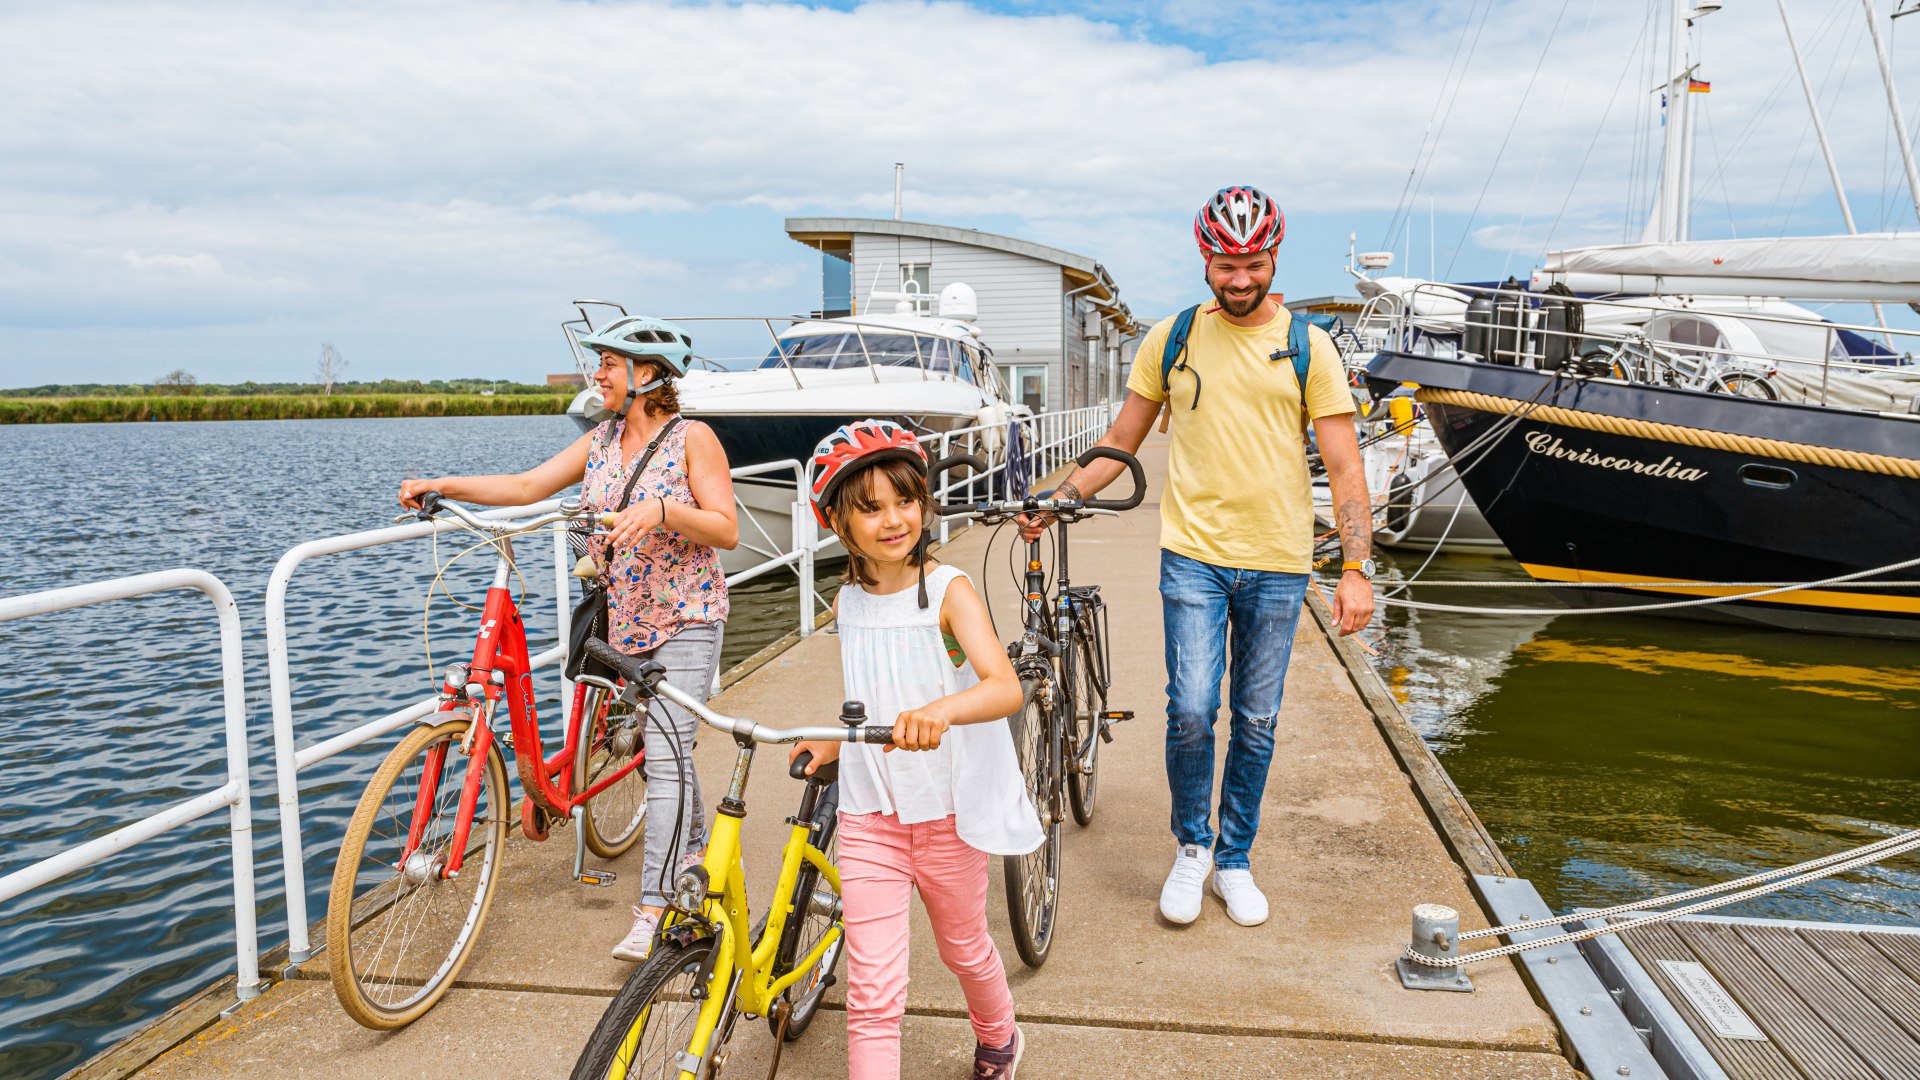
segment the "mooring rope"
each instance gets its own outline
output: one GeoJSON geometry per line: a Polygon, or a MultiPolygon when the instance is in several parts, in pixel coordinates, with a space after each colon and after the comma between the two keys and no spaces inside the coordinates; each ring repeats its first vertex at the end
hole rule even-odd
{"type": "MultiPolygon", "coordinates": [[[[1847,450],[1615,416],[1540,403],[1528,409],[1527,418],[1587,430],[1799,462],[1920,480],[1920,460],[1860,451],[1847,450]]],[[[1416,401],[1452,405],[1506,415],[1527,404],[1520,400],[1466,391],[1423,387],[1416,392],[1416,401]]]]}
{"type": "Polygon", "coordinates": [[[1910,831],[1854,849],[1735,880],[1690,890],[1669,896],[1645,899],[1571,916],[1543,918],[1459,933],[1459,941],[1499,936],[1566,924],[1577,919],[1589,922],[1665,904],[1680,903],[1702,897],[1720,896],[1624,921],[1493,948],[1449,958],[1435,957],[1416,952],[1410,944],[1404,955],[1413,962],[1428,967],[1447,968],[1554,945],[1577,942],[1612,933],[1618,933],[1733,904],[1854,869],[1920,848],[1920,831],[1910,831]]]}

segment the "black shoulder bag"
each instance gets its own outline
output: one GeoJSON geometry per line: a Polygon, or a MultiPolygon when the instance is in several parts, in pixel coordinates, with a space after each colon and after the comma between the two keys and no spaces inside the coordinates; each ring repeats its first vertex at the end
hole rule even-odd
{"type": "MultiPolygon", "coordinates": [[[[612,681],[617,679],[618,673],[605,663],[587,656],[585,644],[590,638],[608,641],[608,577],[613,555],[609,542],[607,566],[590,582],[586,583],[583,597],[572,612],[565,674],[568,679],[576,681],[584,674],[612,681]]],[[[629,504],[635,487],[658,447],[682,418],[676,415],[670,419],[647,446],[632,471],[614,513],[624,511],[629,504]]]]}

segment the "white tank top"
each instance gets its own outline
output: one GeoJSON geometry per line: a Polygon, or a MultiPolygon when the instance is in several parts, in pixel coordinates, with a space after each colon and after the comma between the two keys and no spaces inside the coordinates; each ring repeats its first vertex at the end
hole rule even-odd
{"type": "MultiPolygon", "coordinates": [[[[903,825],[954,817],[958,836],[975,849],[998,855],[1025,854],[1045,840],[1034,807],[1028,799],[1007,719],[950,727],[936,750],[883,752],[884,747],[849,744],[843,750],[840,772],[840,813],[893,813],[903,825]]],[[[928,608],[919,608],[917,586],[889,594],[874,594],[855,584],[838,592],[838,621],[846,699],[864,702],[871,724],[891,724],[900,714],[979,683],[970,665],[954,666],[940,630],[940,612],[947,586],[965,572],[944,564],[927,573],[928,608]]]]}

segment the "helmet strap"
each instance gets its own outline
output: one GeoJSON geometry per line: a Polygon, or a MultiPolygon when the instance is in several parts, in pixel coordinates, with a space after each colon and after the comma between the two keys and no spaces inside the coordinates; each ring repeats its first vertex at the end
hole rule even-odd
{"type": "Polygon", "coordinates": [[[630,411],[638,397],[652,392],[669,382],[664,376],[656,378],[643,386],[635,386],[637,376],[636,361],[630,357],[624,359],[629,386],[622,409],[622,415],[630,411]]]}
{"type": "Polygon", "coordinates": [[[926,586],[925,562],[927,558],[928,534],[923,526],[922,536],[917,540],[914,551],[918,572],[918,607],[923,610],[929,608],[929,598],[926,586]]]}

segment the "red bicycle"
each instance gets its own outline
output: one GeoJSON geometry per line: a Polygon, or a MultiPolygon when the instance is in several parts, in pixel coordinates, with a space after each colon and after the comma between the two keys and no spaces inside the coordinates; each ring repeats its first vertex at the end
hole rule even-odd
{"type": "Polygon", "coordinates": [[[487,521],[431,492],[421,497],[421,521],[446,511],[480,536],[498,558],[469,661],[450,664],[441,681],[438,710],[408,733],[377,769],[349,822],[332,881],[326,927],[332,982],[344,1010],[365,1027],[387,1031],[407,1025],[433,1007],[451,986],[473,950],[498,883],[509,822],[514,815],[501,746],[512,748],[524,797],[518,811],[521,830],[530,840],[545,840],[554,824],[577,824],[574,878],[585,884],[606,886],[616,875],[584,866],[587,853],[610,859],[629,850],[641,834],[646,808],[642,727],[646,713],[620,701],[613,684],[576,684],[562,747],[547,758],[535,705],[525,627],[509,587],[514,565],[511,538],[565,523],[579,527],[597,519],[570,500],[554,513],[517,521],[487,521]],[[497,715],[504,701],[509,731],[498,731],[497,715]]]}

